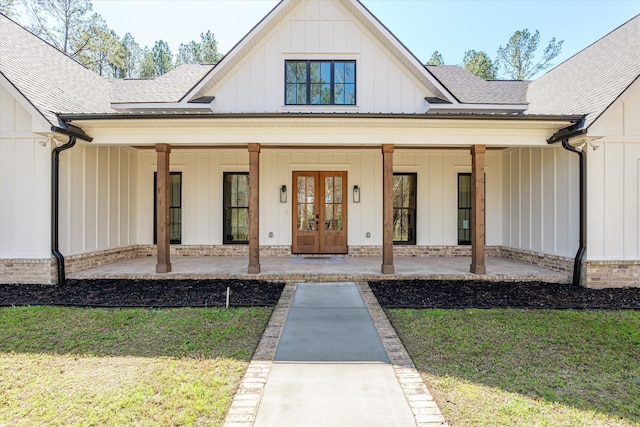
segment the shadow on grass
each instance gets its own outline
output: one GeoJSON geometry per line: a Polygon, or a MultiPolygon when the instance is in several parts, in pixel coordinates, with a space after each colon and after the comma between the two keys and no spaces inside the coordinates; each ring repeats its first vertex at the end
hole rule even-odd
{"type": "Polygon", "coordinates": [[[272,308],[240,308],[232,309],[210,308],[149,309],[65,308],[40,306],[36,307],[10,307],[0,308],[0,353],[72,354],[96,356],[124,356],[190,358],[229,358],[245,361],[250,360],[272,312],[272,308]]]}
{"type": "MultiPolygon", "coordinates": [[[[417,310],[395,309],[387,312],[418,369],[422,372],[442,378],[457,378],[465,382],[480,384],[526,397],[535,402],[557,403],[582,410],[599,412],[632,423],[640,423],[640,311],[517,310],[513,309],[489,310],[468,309],[464,310],[417,310]]],[[[488,397],[479,395],[471,405],[477,406],[472,412],[497,403],[489,401],[477,402],[488,397]]],[[[459,407],[451,410],[461,411],[459,407]]]]}

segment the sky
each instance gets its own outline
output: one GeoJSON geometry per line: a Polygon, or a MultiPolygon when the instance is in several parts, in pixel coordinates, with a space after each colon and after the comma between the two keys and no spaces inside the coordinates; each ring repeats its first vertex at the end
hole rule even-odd
{"type": "MultiPolygon", "coordinates": [[[[460,64],[466,50],[484,51],[493,59],[499,47],[506,44],[515,31],[525,29],[540,31],[540,52],[553,37],[564,42],[562,52],[553,62],[557,65],[640,13],[640,0],[496,0],[492,1],[468,0],[362,0],[363,4],[422,62],[427,61],[436,49],[441,53],[446,64],[460,64]]],[[[271,0],[93,0],[94,11],[102,15],[109,27],[122,37],[127,32],[131,33],[139,44],[151,48],[156,41],[161,39],[167,42],[173,53],[177,53],[180,44],[200,39],[200,34],[209,30],[213,31],[220,53],[226,53],[250,31],[278,2],[271,0]]]]}

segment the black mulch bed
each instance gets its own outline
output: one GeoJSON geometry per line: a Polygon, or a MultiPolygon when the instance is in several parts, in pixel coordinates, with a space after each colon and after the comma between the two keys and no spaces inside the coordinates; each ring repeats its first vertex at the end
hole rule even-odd
{"type": "Polygon", "coordinates": [[[387,308],[519,308],[542,309],[548,308],[557,309],[640,309],[640,288],[604,289],[589,289],[571,285],[536,282],[518,283],[451,281],[435,281],[414,280],[404,281],[370,282],[369,285],[381,305],[387,308]]]}
{"type": "Polygon", "coordinates": [[[229,306],[234,307],[261,306],[275,306],[284,288],[284,283],[273,283],[254,280],[68,280],[65,285],[0,285],[0,306],[49,305],[96,307],[224,307],[226,303],[227,286],[230,288],[229,306]]]}

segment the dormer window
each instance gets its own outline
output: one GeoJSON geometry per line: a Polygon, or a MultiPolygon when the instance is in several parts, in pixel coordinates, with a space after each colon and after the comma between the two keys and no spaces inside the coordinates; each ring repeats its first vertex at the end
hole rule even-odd
{"type": "Polygon", "coordinates": [[[285,65],[285,105],[356,105],[356,65],[355,61],[335,60],[286,60],[285,65]]]}

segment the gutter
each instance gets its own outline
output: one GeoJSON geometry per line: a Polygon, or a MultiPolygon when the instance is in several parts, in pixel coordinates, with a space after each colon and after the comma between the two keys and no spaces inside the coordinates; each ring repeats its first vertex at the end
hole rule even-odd
{"type": "Polygon", "coordinates": [[[51,192],[51,247],[52,253],[57,262],[58,284],[64,285],[66,280],[65,271],[65,262],[64,257],[59,250],[59,161],[60,153],[71,148],[76,145],[77,137],[89,142],[93,140],[80,129],[72,126],[70,126],[66,129],[53,126],[50,128],[54,132],[63,134],[69,136],[69,141],[64,145],[55,148],[52,152],[51,183],[52,183],[51,192]]]}

